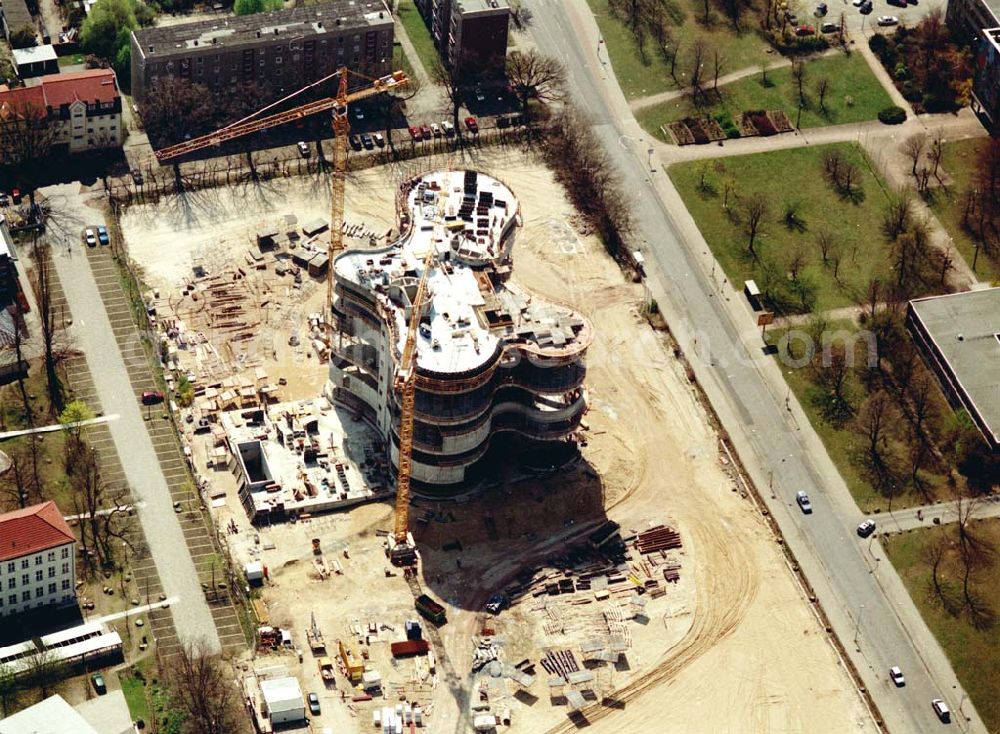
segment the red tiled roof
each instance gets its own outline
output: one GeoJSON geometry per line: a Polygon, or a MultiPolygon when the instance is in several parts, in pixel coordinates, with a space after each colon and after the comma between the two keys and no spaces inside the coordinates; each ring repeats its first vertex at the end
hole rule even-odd
{"type": "Polygon", "coordinates": [[[83,71],[50,75],[42,77],[42,87],[48,106],[57,109],[63,104],[71,104],[77,100],[81,100],[87,103],[99,102],[104,103],[111,103],[120,96],[115,81],[114,73],[108,69],[95,69],[83,71]]]}
{"type": "Polygon", "coordinates": [[[10,89],[0,89],[0,116],[5,116],[11,113],[26,110],[45,112],[47,106],[57,111],[62,104],[71,104],[78,100],[91,104],[98,102],[109,104],[120,97],[113,72],[107,69],[96,69],[87,71],[56,74],[42,77],[40,85],[10,89]]]}
{"type": "Polygon", "coordinates": [[[0,562],[35,553],[76,540],[70,528],[62,516],[54,502],[48,501],[40,504],[0,515],[0,562]]]}

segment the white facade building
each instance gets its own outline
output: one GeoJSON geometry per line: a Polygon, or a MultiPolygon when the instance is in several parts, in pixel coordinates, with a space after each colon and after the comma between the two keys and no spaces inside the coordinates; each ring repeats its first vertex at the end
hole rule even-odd
{"type": "Polygon", "coordinates": [[[53,605],[61,606],[75,603],[75,537],[53,501],[0,515],[0,617],[13,615],[31,609],[53,605]]]}

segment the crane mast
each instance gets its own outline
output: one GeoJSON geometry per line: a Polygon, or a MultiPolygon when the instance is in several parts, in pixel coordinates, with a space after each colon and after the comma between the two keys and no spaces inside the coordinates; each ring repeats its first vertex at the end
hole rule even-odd
{"type": "Polygon", "coordinates": [[[436,253],[433,241],[423,263],[423,268],[417,290],[411,306],[411,312],[404,345],[392,386],[400,395],[401,409],[399,435],[399,449],[396,502],[395,506],[394,529],[389,550],[391,563],[397,566],[413,567],[416,561],[415,545],[409,533],[409,512],[416,382],[416,342],[423,304],[427,294],[427,282],[436,253]]]}

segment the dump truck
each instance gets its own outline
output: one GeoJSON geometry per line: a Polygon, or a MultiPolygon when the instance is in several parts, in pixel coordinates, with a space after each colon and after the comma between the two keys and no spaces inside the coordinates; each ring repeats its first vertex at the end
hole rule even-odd
{"type": "Polygon", "coordinates": [[[335,673],[333,661],[328,656],[325,656],[318,658],[317,663],[321,676],[325,682],[333,682],[335,673]]]}
{"type": "Polygon", "coordinates": [[[425,640],[422,639],[418,640],[409,640],[390,643],[391,653],[393,657],[399,658],[425,654],[430,650],[429,643],[425,640]]]}
{"type": "Polygon", "coordinates": [[[434,623],[440,626],[447,622],[445,610],[441,605],[425,594],[421,594],[415,601],[415,607],[419,614],[434,623]]]}

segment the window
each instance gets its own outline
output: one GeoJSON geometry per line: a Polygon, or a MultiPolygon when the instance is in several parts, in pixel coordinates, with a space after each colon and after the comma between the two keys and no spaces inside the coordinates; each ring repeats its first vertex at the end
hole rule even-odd
{"type": "Polygon", "coordinates": [[[69,573],[69,563],[63,563],[62,566],[62,573],[65,574],[69,573]]]}
{"type": "Polygon", "coordinates": [[[51,562],[55,561],[55,553],[54,551],[50,551],[47,555],[47,562],[51,562]]]}
{"type": "Polygon", "coordinates": [[[29,561],[27,558],[23,558],[21,562],[21,569],[27,569],[29,566],[29,561]]]}
{"type": "Polygon", "coordinates": [[[64,579],[61,583],[61,586],[62,590],[68,590],[70,587],[70,583],[68,579],[64,579]]]}
{"type": "Polygon", "coordinates": [[[7,565],[7,572],[10,573],[14,573],[16,567],[14,562],[9,562],[7,565]]]}
{"type": "Polygon", "coordinates": [[[30,583],[30,579],[29,574],[22,574],[21,581],[21,585],[26,585],[30,583]]]}
{"type": "Polygon", "coordinates": [[[1,597],[0,600],[0,608],[2,608],[4,604],[4,603],[1,597]]]}
{"type": "Polygon", "coordinates": [[[61,552],[61,559],[65,559],[69,557],[69,548],[63,548],[61,552]]]}
{"type": "Polygon", "coordinates": [[[35,556],[35,566],[42,565],[43,561],[41,554],[39,554],[35,556]]]}
{"type": "Polygon", "coordinates": [[[26,591],[22,592],[22,602],[26,602],[30,601],[31,597],[31,593],[29,589],[26,591]]]}
{"type": "Polygon", "coordinates": [[[56,593],[57,589],[57,587],[56,583],[50,583],[48,586],[48,594],[52,594],[56,593]]]}
{"type": "Polygon", "coordinates": [[[8,580],[8,584],[7,586],[8,590],[12,590],[16,585],[16,580],[13,576],[8,580]]]}
{"type": "Polygon", "coordinates": [[[17,595],[15,594],[10,594],[8,597],[8,604],[12,605],[16,605],[17,603],[17,595]]]}
{"type": "Polygon", "coordinates": [[[35,598],[38,599],[43,597],[45,592],[44,587],[40,586],[35,589],[35,598]]]}
{"type": "Polygon", "coordinates": [[[282,62],[282,57],[280,56],[276,56],[275,59],[275,63],[277,64],[281,64],[282,62]]]}
{"type": "Polygon", "coordinates": [[[44,574],[42,570],[38,570],[35,574],[35,580],[38,581],[42,581],[44,577],[44,574]]]}
{"type": "Polygon", "coordinates": [[[55,578],[56,574],[56,570],[54,566],[52,566],[48,568],[48,578],[55,578]]]}

